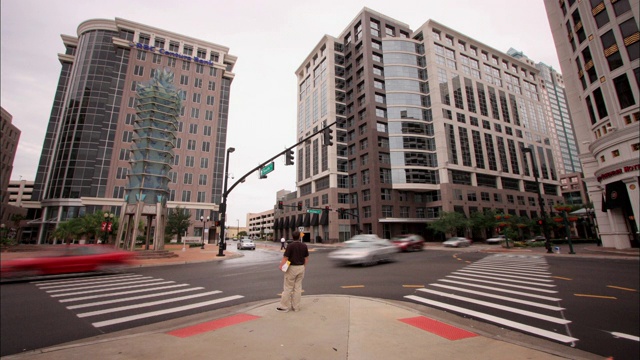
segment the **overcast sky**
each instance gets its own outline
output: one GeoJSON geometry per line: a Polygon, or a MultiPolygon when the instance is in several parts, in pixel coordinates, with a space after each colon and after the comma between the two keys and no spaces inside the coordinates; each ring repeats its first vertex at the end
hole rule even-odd
{"type": "MultiPolygon", "coordinates": [[[[236,76],[231,87],[227,145],[236,149],[231,155],[229,170],[234,176],[229,185],[258,165],[296,142],[296,69],[325,34],[337,37],[364,6],[408,25],[415,31],[430,18],[505,53],[511,46],[523,52],[532,60],[545,63],[560,71],[556,53],[542,0],[369,0],[327,0],[323,1],[289,0],[193,0],[187,1],[165,0],[1,0],[1,19],[1,106],[13,116],[13,124],[22,131],[11,179],[34,180],[61,66],[56,55],[65,51],[60,34],[77,36],[77,27],[83,21],[96,18],[113,19],[118,17],[226,46],[238,59],[234,72],[236,76]]],[[[275,171],[268,175],[268,179],[259,180],[257,174],[252,175],[229,195],[227,217],[229,226],[245,226],[247,213],[264,211],[274,207],[278,189],[296,190],[294,166],[285,167],[283,157],[275,161],[275,171]]]]}

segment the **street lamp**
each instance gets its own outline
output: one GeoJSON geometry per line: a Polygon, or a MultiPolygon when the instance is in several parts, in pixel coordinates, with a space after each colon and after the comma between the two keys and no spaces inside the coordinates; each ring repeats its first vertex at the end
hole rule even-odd
{"type": "Polygon", "coordinates": [[[202,216],[201,215],[200,219],[203,223],[202,234],[202,244],[201,249],[205,249],[204,236],[206,226],[206,222],[210,220],[210,217],[208,216],[207,215],[206,219],[202,216]]]}
{"type": "Polygon", "coordinates": [[[114,215],[115,214],[107,212],[103,214],[104,220],[102,224],[102,229],[104,232],[104,244],[108,244],[108,233],[111,232],[114,215]]]}
{"type": "Polygon", "coordinates": [[[239,219],[237,219],[237,226],[236,235],[236,239],[240,238],[239,237],[239,219]]]}
{"type": "Polygon", "coordinates": [[[545,239],[545,247],[548,253],[552,253],[550,241],[549,232],[546,213],[544,207],[544,200],[541,194],[540,186],[538,178],[538,173],[536,164],[535,159],[532,148],[524,147],[520,147],[523,154],[529,153],[531,157],[533,173],[535,181],[541,215],[543,221],[542,226],[545,239]]]}
{"type": "Polygon", "coordinates": [[[220,235],[219,250],[217,256],[225,256],[223,252],[226,246],[225,241],[225,228],[226,206],[227,192],[228,180],[229,158],[231,153],[235,151],[235,148],[229,147],[226,151],[226,161],[224,175],[224,181],[222,198],[222,202],[219,209],[220,217],[220,235]]]}

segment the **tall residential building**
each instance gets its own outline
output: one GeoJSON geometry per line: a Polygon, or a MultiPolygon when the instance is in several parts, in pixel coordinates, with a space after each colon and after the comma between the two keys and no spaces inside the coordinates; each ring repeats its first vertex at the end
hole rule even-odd
{"type": "Polygon", "coordinates": [[[13,168],[13,164],[21,132],[16,126],[12,124],[12,115],[0,106],[0,153],[1,157],[0,164],[0,224],[4,228],[11,228],[11,219],[14,214],[21,214],[20,210],[13,205],[9,205],[10,199],[8,191],[11,176],[13,168]]]}
{"type": "MultiPolygon", "coordinates": [[[[387,238],[403,233],[417,233],[433,239],[425,226],[444,212],[458,212],[467,215],[488,210],[536,219],[541,214],[536,193],[542,192],[545,208],[561,200],[557,164],[552,152],[550,133],[539,81],[540,72],[535,66],[519,60],[430,19],[416,30],[401,22],[365,7],[337,38],[325,35],[298,68],[298,105],[297,134],[299,140],[337,121],[334,145],[323,146],[321,134],[297,148],[297,202],[303,202],[303,210],[297,216],[280,217],[274,227],[279,234],[285,234],[302,225],[313,240],[317,235],[330,242],[346,240],[360,230],[387,238]],[[323,210],[317,219],[304,212],[307,208],[323,210]],[[537,170],[533,171],[531,156],[521,151],[523,147],[531,148],[537,170]]],[[[483,238],[490,234],[472,234],[483,238]]]]}
{"type": "Polygon", "coordinates": [[[566,86],[568,102],[574,124],[588,194],[594,205],[600,236],[604,246],[619,248],[638,247],[638,231],[640,223],[640,192],[639,188],[640,164],[640,90],[640,33],[637,28],[640,17],[640,5],[637,1],[623,0],[612,1],[594,0],[587,1],[565,0],[545,0],[545,5],[566,86]]]}
{"type": "Polygon", "coordinates": [[[36,225],[39,243],[47,241],[50,233],[59,222],[87,213],[104,210],[118,214],[124,201],[130,165],[134,127],[137,84],[149,81],[158,69],[167,69],[175,74],[175,84],[183,93],[172,171],[168,175],[170,181],[168,206],[186,208],[191,211],[194,226],[188,230],[189,235],[201,236],[204,229],[199,220],[200,216],[216,218],[221,195],[230,91],[236,57],[228,53],[229,49],[221,45],[122,19],[113,20],[88,20],[79,25],[76,37],[61,35],[66,51],[59,56],[62,68],[34,186],[33,199],[39,202],[40,208],[30,210],[30,223],[36,225]]]}

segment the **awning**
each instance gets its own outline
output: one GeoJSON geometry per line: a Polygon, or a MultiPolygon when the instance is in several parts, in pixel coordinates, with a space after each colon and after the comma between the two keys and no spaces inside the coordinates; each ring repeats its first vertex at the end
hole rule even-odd
{"type": "Polygon", "coordinates": [[[328,225],[329,221],[328,216],[328,211],[323,211],[319,221],[319,225],[323,225],[324,226],[328,225]]]}
{"type": "Polygon", "coordinates": [[[629,197],[627,191],[625,183],[621,181],[617,181],[606,185],[606,202],[603,206],[603,210],[614,209],[614,208],[625,207],[629,201],[629,197]]]}
{"type": "Polygon", "coordinates": [[[297,223],[297,227],[302,227],[304,223],[304,216],[303,214],[299,214],[297,220],[296,225],[297,223]]]}
{"type": "Polygon", "coordinates": [[[304,216],[303,225],[301,225],[307,227],[310,226],[310,213],[306,213],[304,216]]]}
{"type": "Polygon", "coordinates": [[[280,219],[275,219],[273,226],[273,229],[280,229],[280,219]]]}
{"type": "Polygon", "coordinates": [[[285,229],[289,228],[289,218],[287,217],[286,216],[283,220],[283,227],[281,228],[285,229]]]}
{"type": "Polygon", "coordinates": [[[313,214],[311,218],[310,225],[311,226],[318,226],[319,222],[319,218],[318,214],[313,214]]]}
{"type": "Polygon", "coordinates": [[[293,229],[297,229],[296,218],[295,214],[290,217],[289,226],[290,224],[289,228],[293,229]]]}

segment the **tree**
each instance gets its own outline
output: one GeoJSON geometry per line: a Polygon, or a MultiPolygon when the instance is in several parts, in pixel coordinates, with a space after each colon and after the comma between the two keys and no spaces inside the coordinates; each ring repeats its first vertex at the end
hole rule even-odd
{"type": "Polygon", "coordinates": [[[242,230],[244,231],[241,231],[237,234],[238,238],[243,237],[248,235],[246,231],[242,230]]]}
{"type": "Polygon", "coordinates": [[[434,231],[442,233],[446,235],[449,234],[457,235],[458,232],[465,229],[469,226],[469,222],[462,213],[455,212],[444,212],[440,218],[428,224],[427,226],[434,231]]]}
{"type": "Polygon", "coordinates": [[[15,238],[17,244],[21,238],[21,221],[26,219],[25,215],[19,214],[13,214],[10,219],[13,223],[15,230],[15,238]]]}
{"type": "Polygon", "coordinates": [[[174,209],[169,210],[165,230],[165,234],[170,236],[177,235],[177,239],[178,243],[182,243],[182,234],[192,225],[191,219],[191,215],[188,209],[180,208],[179,206],[174,209]]]}
{"type": "MultiPolygon", "coordinates": [[[[474,212],[470,214],[469,225],[472,231],[472,237],[478,236],[479,237],[485,239],[489,237],[486,230],[495,228],[496,224],[495,216],[495,212],[491,210],[483,212],[474,212]]],[[[488,233],[491,234],[492,232],[488,233]]]]}

